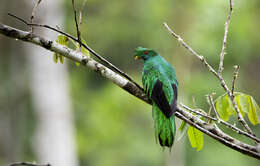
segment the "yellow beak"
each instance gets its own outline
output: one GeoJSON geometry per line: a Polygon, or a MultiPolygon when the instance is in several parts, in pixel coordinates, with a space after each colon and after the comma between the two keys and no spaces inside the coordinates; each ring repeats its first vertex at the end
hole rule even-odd
{"type": "Polygon", "coordinates": [[[135,60],[138,60],[140,58],[137,56],[135,56],[135,60]]]}

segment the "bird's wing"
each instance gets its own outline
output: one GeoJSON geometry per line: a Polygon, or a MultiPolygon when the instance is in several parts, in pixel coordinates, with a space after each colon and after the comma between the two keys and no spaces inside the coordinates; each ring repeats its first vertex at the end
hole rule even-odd
{"type": "Polygon", "coordinates": [[[166,74],[168,79],[170,82],[173,94],[172,96],[171,109],[175,112],[177,108],[177,105],[178,83],[175,70],[167,61],[163,67],[164,67],[165,74],[166,74]]]}
{"type": "Polygon", "coordinates": [[[167,118],[170,118],[174,112],[173,111],[171,108],[171,107],[168,101],[164,91],[163,88],[163,84],[158,78],[156,82],[153,87],[151,97],[155,103],[157,105],[167,118]]]}
{"type": "Polygon", "coordinates": [[[165,74],[163,77],[161,71],[156,68],[156,66],[145,66],[144,71],[143,69],[142,79],[145,91],[149,98],[153,100],[155,103],[161,110],[167,118],[171,117],[171,116],[175,110],[176,109],[171,109],[174,108],[170,106],[175,105],[177,104],[170,104],[171,98],[174,96],[170,96],[174,93],[171,93],[175,90],[173,89],[170,83],[170,81],[165,81],[169,84],[165,85],[164,84],[162,80],[167,80],[167,76],[165,74]]]}

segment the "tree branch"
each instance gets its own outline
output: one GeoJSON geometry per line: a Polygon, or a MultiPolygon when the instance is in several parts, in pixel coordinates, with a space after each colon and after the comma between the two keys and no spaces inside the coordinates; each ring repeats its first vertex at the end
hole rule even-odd
{"type": "Polygon", "coordinates": [[[121,75],[126,78],[138,87],[138,88],[143,90],[143,88],[138,84],[129,76],[124,72],[122,71],[112,64],[107,60],[101,56],[88,46],[73,36],[58,29],[52,27],[48,25],[40,24],[32,24],[25,21],[25,20],[10,13],[8,13],[8,15],[16,19],[17,19],[25,24],[29,26],[33,26],[46,28],[54,31],[64,35],[80,44],[96,57],[103,63],[107,65],[108,65],[108,67],[117,72],[121,75]]]}
{"type": "Polygon", "coordinates": [[[52,166],[49,164],[39,164],[28,162],[19,162],[17,163],[13,163],[9,165],[11,166],[52,166]]]}
{"type": "MultiPolygon", "coordinates": [[[[48,50],[55,52],[76,62],[78,62],[92,70],[97,72],[102,76],[108,79],[118,86],[125,90],[131,94],[144,101],[149,104],[151,103],[145,94],[144,91],[137,86],[136,85],[120,75],[89,57],[83,56],[81,53],[61,45],[55,42],[36,35],[32,35],[31,33],[22,31],[0,23],[0,34],[16,39],[31,43],[42,47],[48,50]]],[[[220,130],[200,119],[188,112],[178,107],[177,111],[175,112],[175,116],[185,121],[211,137],[215,139],[219,142],[235,150],[260,160],[260,154],[257,150],[256,146],[249,145],[231,137],[220,130]]]]}
{"type": "Polygon", "coordinates": [[[227,93],[230,99],[231,100],[235,110],[238,116],[238,120],[246,130],[249,134],[255,135],[247,124],[242,116],[242,115],[239,110],[236,102],[234,99],[234,97],[231,92],[221,74],[217,73],[213,68],[206,60],[203,56],[201,56],[196,52],[187,44],[185,43],[183,39],[172,30],[167,24],[168,23],[164,23],[164,25],[167,29],[172,35],[175,39],[176,38],[179,43],[180,43],[190,52],[204,64],[210,72],[214,74],[219,80],[221,85],[223,88],[227,93]]]}
{"type": "Polygon", "coordinates": [[[219,116],[218,112],[217,112],[215,107],[214,104],[212,95],[208,95],[208,99],[211,107],[218,121],[219,120],[221,119],[219,116]]]}
{"type": "MultiPolygon", "coordinates": [[[[77,36],[78,42],[79,40],[81,44],[81,34],[77,19],[77,12],[75,7],[75,3],[74,0],[72,0],[72,4],[74,13],[74,19],[76,27],[77,32],[77,36]]],[[[80,47],[81,49],[81,45],[80,43],[80,47]]]]}
{"type": "Polygon", "coordinates": [[[223,64],[225,53],[226,44],[228,32],[230,21],[231,16],[233,9],[233,0],[229,0],[229,5],[230,3],[229,10],[229,11],[225,24],[224,38],[223,40],[222,49],[220,55],[220,61],[219,65],[218,74],[221,74],[224,68],[223,69],[223,64]]]}
{"type": "Polygon", "coordinates": [[[148,103],[151,103],[148,99],[143,90],[138,87],[133,83],[120,75],[114,72],[114,71],[99,63],[93,59],[87,56],[82,55],[81,53],[73,50],[67,47],[61,45],[55,42],[36,35],[32,34],[29,32],[22,31],[11,27],[0,23],[0,33],[6,36],[35,44],[40,46],[53,52],[55,52],[76,62],[78,62],[85,66],[86,66],[92,70],[93,70],[100,74],[104,77],[110,80],[117,85],[132,94],[143,100],[148,103]]]}
{"type": "Polygon", "coordinates": [[[235,65],[234,68],[235,68],[233,76],[232,85],[232,87],[231,92],[234,97],[235,84],[238,76],[238,74],[240,67],[239,65],[235,65]]]}
{"type": "Polygon", "coordinates": [[[80,12],[79,13],[79,31],[81,31],[82,27],[82,14],[86,4],[86,0],[84,0],[82,3],[80,12]]]}
{"type": "Polygon", "coordinates": [[[181,103],[180,102],[181,107],[182,107],[187,110],[191,112],[206,118],[214,121],[217,121],[217,119],[213,117],[206,115],[200,112],[190,108],[187,106],[181,103]]]}

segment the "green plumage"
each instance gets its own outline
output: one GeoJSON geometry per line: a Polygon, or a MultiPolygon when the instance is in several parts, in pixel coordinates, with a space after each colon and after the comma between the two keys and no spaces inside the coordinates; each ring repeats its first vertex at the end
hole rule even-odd
{"type": "Polygon", "coordinates": [[[177,102],[177,88],[178,84],[174,68],[156,52],[154,50],[146,48],[138,47],[136,51],[136,59],[144,59],[144,65],[142,75],[142,80],[144,88],[146,93],[153,103],[152,109],[152,113],[154,121],[156,140],[159,140],[160,145],[163,146],[172,147],[176,130],[174,114],[176,110],[177,102]]]}

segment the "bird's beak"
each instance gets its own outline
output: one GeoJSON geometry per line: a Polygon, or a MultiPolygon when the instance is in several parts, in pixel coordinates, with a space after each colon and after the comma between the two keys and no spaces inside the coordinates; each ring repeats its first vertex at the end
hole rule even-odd
{"type": "Polygon", "coordinates": [[[137,56],[135,56],[135,60],[138,60],[140,58],[137,56]]]}

